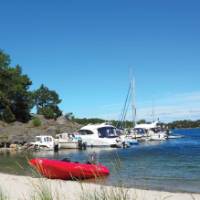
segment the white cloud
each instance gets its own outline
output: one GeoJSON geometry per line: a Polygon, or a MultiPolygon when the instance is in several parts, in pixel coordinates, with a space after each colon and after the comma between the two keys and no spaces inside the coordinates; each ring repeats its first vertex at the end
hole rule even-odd
{"type": "MultiPolygon", "coordinates": [[[[147,102],[147,101],[138,103],[137,112],[137,119],[143,119],[152,120],[152,111],[153,109],[154,115],[154,119],[158,118],[162,121],[169,121],[185,119],[196,119],[200,118],[200,91],[194,91],[196,92],[187,93],[183,93],[172,95],[168,95],[155,100],[156,104],[156,106],[154,103],[154,108],[152,109],[152,101],[147,102]]],[[[119,119],[120,114],[123,106],[123,104],[117,103],[113,103],[112,105],[108,105],[102,106],[100,112],[96,113],[99,117],[109,119],[119,119]]],[[[128,119],[131,119],[131,107],[127,116],[128,119]]]]}

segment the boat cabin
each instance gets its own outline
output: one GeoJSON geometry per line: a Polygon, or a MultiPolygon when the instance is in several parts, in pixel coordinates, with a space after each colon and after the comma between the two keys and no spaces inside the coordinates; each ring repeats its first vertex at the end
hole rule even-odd
{"type": "Polygon", "coordinates": [[[78,136],[82,139],[83,142],[87,143],[87,146],[115,146],[119,137],[119,136],[115,127],[114,126],[103,123],[101,124],[94,124],[92,125],[90,124],[81,128],[78,132],[78,136]]]}
{"type": "Polygon", "coordinates": [[[54,138],[52,136],[44,135],[39,135],[41,136],[36,136],[35,138],[35,142],[31,142],[31,146],[32,145],[39,148],[45,147],[43,148],[53,149],[54,147],[54,138]]]}
{"type": "Polygon", "coordinates": [[[115,138],[120,136],[117,133],[117,131],[115,127],[111,125],[99,124],[101,125],[88,125],[84,127],[83,127],[79,130],[79,134],[82,135],[95,135],[95,134],[100,138],[115,138]]]}

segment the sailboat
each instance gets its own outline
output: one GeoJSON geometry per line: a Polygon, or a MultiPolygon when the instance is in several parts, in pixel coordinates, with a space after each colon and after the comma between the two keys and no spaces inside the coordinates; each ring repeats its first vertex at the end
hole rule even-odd
{"type": "MultiPolygon", "coordinates": [[[[118,121],[121,122],[117,125],[121,128],[125,129],[126,123],[125,122],[126,116],[130,105],[131,99],[132,101],[132,109],[133,125],[132,129],[134,128],[136,121],[136,116],[135,99],[135,82],[133,78],[132,81],[130,83],[128,91],[125,102],[122,112],[121,117],[122,118],[118,121]]],[[[138,144],[138,142],[136,138],[132,136],[131,132],[126,132],[125,135],[121,135],[120,138],[121,136],[122,141],[128,145],[138,144]]]]}
{"type": "Polygon", "coordinates": [[[135,126],[135,130],[141,129],[145,130],[146,134],[146,139],[154,141],[160,141],[165,140],[167,139],[167,135],[166,130],[165,131],[161,125],[160,126],[159,118],[156,122],[154,119],[154,115],[155,115],[154,111],[154,107],[152,102],[152,123],[147,123],[139,124],[135,126]]]}

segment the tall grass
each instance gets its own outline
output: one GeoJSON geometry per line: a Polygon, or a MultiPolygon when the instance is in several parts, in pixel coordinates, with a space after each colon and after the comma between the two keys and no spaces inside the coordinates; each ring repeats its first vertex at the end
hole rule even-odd
{"type": "Polygon", "coordinates": [[[60,200],[59,195],[59,191],[52,188],[51,185],[48,184],[48,180],[43,179],[39,179],[39,182],[35,183],[32,183],[33,189],[34,187],[33,194],[30,199],[33,200],[60,200]]]}
{"type": "MultiPolygon", "coordinates": [[[[119,187],[110,187],[100,186],[98,189],[98,187],[96,188],[91,190],[90,188],[82,187],[81,189],[80,200],[129,200],[130,198],[130,197],[128,189],[119,187]]],[[[131,198],[131,200],[134,200],[138,198],[136,198],[131,198]]]]}
{"type": "Polygon", "coordinates": [[[54,199],[52,193],[50,189],[46,186],[40,185],[42,186],[38,186],[36,190],[35,189],[34,194],[31,198],[31,200],[52,200],[54,199]]]}
{"type": "Polygon", "coordinates": [[[0,200],[9,200],[9,198],[8,197],[2,189],[0,186],[0,200]]]}
{"type": "Polygon", "coordinates": [[[81,186],[80,200],[131,200],[136,200],[137,198],[135,194],[134,197],[130,196],[130,193],[128,188],[126,188],[121,179],[121,178],[118,173],[122,166],[121,160],[120,159],[117,153],[115,151],[115,153],[112,165],[112,172],[118,179],[117,184],[116,182],[115,186],[109,187],[110,186],[105,186],[105,181],[106,179],[99,178],[95,178],[95,183],[98,185],[93,188],[84,187],[84,186],[82,183],[81,186]]]}

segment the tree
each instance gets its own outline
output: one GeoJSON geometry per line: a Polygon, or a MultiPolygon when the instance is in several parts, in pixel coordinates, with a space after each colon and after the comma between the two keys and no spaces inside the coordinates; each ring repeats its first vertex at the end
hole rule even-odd
{"type": "Polygon", "coordinates": [[[9,123],[15,121],[15,117],[13,113],[9,107],[7,106],[6,105],[4,112],[2,113],[2,117],[3,121],[5,121],[9,123]]]}
{"type": "Polygon", "coordinates": [[[0,51],[0,69],[3,69],[9,67],[10,63],[10,56],[2,51],[1,49],[0,51]]]}
{"type": "Polygon", "coordinates": [[[37,114],[41,114],[45,116],[45,118],[50,119],[56,119],[60,116],[62,115],[62,111],[60,110],[58,106],[54,105],[49,105],[51,106],[47,106],[43,108],[41,108],[39,113],[37,114]]]}
{"type": "Polygon", "coordinates": [[[59,109],[58,105],[61,101],[59,98],[59,96],[55,91],[51,90],[47,87],[42,84],[39,89],[35,90],[33,94],[34,103],[36,107],[37,113],[40,114],[44,115],[46,118],[51,119],[55,119],[60,116],[62,115],[62,111],[59,109]]]}
{"type": "Polygon", "coordinates": [[[11,122],[16,120],[18,121],[25,122],[29,120],[30,118],[30,110],[32,107],[31,93],[29,90],[29,88],[32,83],[28,76],[23,74],[22,75],[22,70],[20,66],[18,65],[14,67],[10,67],[10,57],[1,50],[0,51],[0,119],[5,121],[7,122],[11,122]]]}
{"type": "Polygon", "coordinates": [[[138,121],[137,124],[143,124],[147,123],[145,119],[142,119],[138,121]]]}
{"type": "Polygon", "coordinates": [[[70,120],[74,120],[75,118],[73,113],[71,112],[67,113],[66,113],[64,117],[66,118],[64,119],[70,120]]]}

